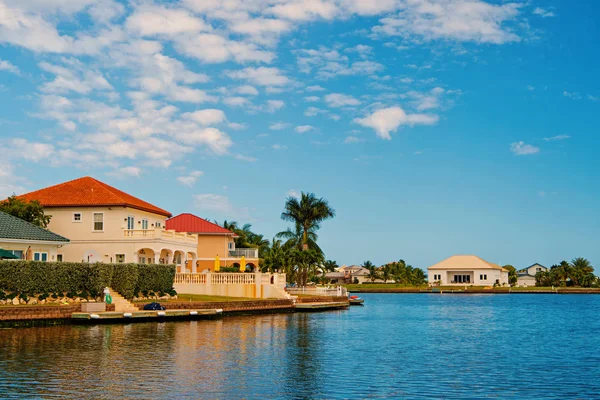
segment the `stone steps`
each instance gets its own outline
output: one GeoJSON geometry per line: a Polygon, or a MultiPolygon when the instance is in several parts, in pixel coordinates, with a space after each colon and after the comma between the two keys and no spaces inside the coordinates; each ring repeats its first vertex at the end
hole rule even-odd
{"type": "Polygon", "coordinates": [[[134,305],[111,288],[109,288],[113,300],[112,304],[115,304],[115,312],[134,312],[139,311],[138,307],[134,305]]]}

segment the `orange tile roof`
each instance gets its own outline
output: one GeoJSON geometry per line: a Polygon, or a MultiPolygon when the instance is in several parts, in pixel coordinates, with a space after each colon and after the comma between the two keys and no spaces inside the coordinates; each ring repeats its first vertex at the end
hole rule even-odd
{"type": "Polygon", "coordinates": [[[196,234],[229,235],[236,236],[235,233],[218,225],[190,213],[184,213],[167,220],[165,224],[166,229],[172,229],[181,232],[186,232],[196,234]]]}
{"type": "Polygon", "coordinates": [[[108,185],[91,177],[84,177],[18,196],[18,198],[27,201],[38,200],[43,207],[92,207],[121,206],[128,207],[161,215],[171,217],[171,213],[108,185]]]}

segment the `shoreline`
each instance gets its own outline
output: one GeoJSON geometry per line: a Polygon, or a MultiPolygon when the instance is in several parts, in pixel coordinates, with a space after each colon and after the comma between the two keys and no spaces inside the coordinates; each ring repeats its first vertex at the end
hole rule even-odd
{"type": "Polygon", "coordinates": [[[507,294],[593,294],[600,294],[600,289],[596,288],[580,288],[572,289],[564,288],[536,290],[519,289],[515,290],[505,289],[485,289],[467,288],[469,289],[453,288],[436,289],[426,288],[370,288],[348,288],[348,293],[379,293],[402,294],[507,294]]]}
{"type": "MultiPolygon", "coordinates": [[[[194,309],[198,310],[221,309],[222,313],[217,316],[211,315],[200,315],[192,317],[144,318],[133,320],[118,319],[83,321],[73,319],[72,314],[81,312],[81,306],[46,305],[42,306],[0,306],[0,329],[4,329],[24,327],[40,327],[60,325],[107,323],[131,323],[152,321],[157,322],[191,320],[214,319],[228,316],[251,315],[282,313],[319,312],[336,309],[343,309],[349,307],[349,300],[345,297],[307,297],[305,298],[298,298],[296,303],[302,304],[306,306],[297,308],[292,300],[263,299],[225,302],[187,302],[181,301],[160,303],[167,310],[179,310],[194,309]],[[331,303],[332,307],[322,307],[326,303],[331,303]],[[312,303],[316,307],[309,307],[312,303]]],[[[135,303],[141,309],[149,302],[135,303]]]]}

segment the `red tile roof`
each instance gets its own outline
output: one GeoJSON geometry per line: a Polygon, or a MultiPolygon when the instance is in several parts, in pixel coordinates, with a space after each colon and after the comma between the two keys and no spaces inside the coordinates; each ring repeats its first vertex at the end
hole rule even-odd
{"type": "Polygon", "coordinates": [[[186,232],[194,234],[205,234],[228,235],[235,235],[235,233],[216,224],[189,213],[184,213],[167,220],[165,225],[167,229],[172,229],[181,232],[186,232]]]}
{"type": "Polygon", "coordinates": [[[38,200],[43,207],[93,207],[120,206],[129,207],[169,217],[172,217],[171,213],[90,177],[83,177],[77,179],[18,196],[16,197],[27,201],[38,200]]]}

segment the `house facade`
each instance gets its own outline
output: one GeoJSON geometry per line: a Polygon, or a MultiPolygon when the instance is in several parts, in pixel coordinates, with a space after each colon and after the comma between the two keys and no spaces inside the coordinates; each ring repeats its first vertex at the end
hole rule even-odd
{"type": "Polygon", "coordinates": [[[333,272],[327,273],[325,276],[330,279],[331,283],[347,284],[351,284],[356,282],[360,284],[371,281],[369,279],[369,270],[363,267],[357,265],[353,265],[349,266],[343,265],[333,272]]]}
{"type": "Polygon", "coordinates": [[[428,268],[428,277],[430,285],[434,284],[442,286],[468,286],[472,285],[477,286],[490,286],[495,284],[504,285],[508,285],[508,270],[507,270],[496,264],[486,261],[479,257],[472,255],[457,255],[446,259],[428,268]]]}
{"type": "Polygon", "coordinates": [[[248,271],[255,271],[259,265],[258,248],[236,248],[234,239],[238,236],[235,233],[209,221],[189,213],[184,213],[171,218],[166,221],[166,225],[167,229],[177,232],[187,232],[198,236],[196,253],[198,256],[196,266],[197,271],[214,271],[216,258],[218,257],[220,267],[226,267],[239,266],[244,256],[248,271]]]}
{"type": "Polygon", "coordinates": [[[85,177],[22,195],[17,197],[25,201],[38,200],[43,207],[46,214],[52,216],[48,226],[50,230],[70,240],[70,244],[58,250],[56,257],[64,261],[77,262],[152,263],[175,263],[179,270],[185,272],[185,264],[196,265],[198,241],[197,235],[165,229],[166,221],[171,213],[90,177],[85,177]]]}
{"type": "Polygon", "coordinates": [[[49,262],[62,261],[60,256],[69,243],[69,239],[8,214],[0,211],[0,249],[7,251],[16,257],[16,259],[49,262]]]}
{"type": "Polygon", "coordinates": [[[517,271],[517,286],[535,286],[536,283],[535,276],[538,272],[547,272],[548,268],[538,263],[535,263],[528,267],[517,271]]]}

